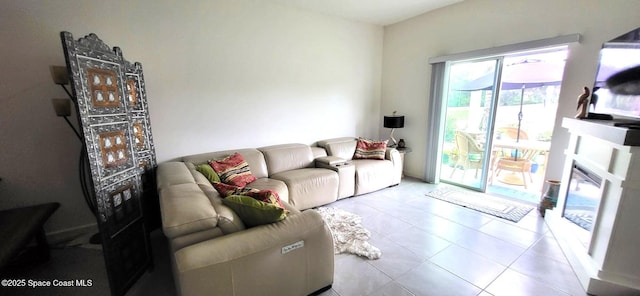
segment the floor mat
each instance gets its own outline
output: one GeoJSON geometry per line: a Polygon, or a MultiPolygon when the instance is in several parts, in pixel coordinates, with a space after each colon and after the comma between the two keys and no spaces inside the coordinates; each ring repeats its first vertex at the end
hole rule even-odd
{"type": "Polygon", "coordinates": [[[477,193],[449,187],[447,187],[438,189],[426,194],[428,196],[445,201],[504,219],[517,222],[531,211],[533,207],[521,203],[513,202],[500,198],[481,193],[477,193]]]}

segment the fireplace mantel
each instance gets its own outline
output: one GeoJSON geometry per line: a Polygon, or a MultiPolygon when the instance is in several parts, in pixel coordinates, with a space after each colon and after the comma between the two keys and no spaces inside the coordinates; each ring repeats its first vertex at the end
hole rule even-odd
{"type": "Polygon", "coordinates": [[[563,121],[562,126],[570,130],[570,132],[592,136],[609,142],[613,144],[629,146],[640,146],[640,129],[631,129],[623,127],[613,126],[617,121],[589,120],[581,120],[568,118],[564,118],[563,121]]]}
{"type": "Polygon", "coordinates": [[[566,117],[561,125],[569,130],[571,137],[564,156],[566,156],[557,207],[546,212],[545,219],[586,291],[593,295],[640,295],[640,131],[614,126],[612,121],[579,120],[566,117]],[[576,232],[576,225],[563,218],[563,213],[572,169],[575,163],[594,172],[602,178],[600,204],[593,223],[593,228],[586,240],[576,232]]]}

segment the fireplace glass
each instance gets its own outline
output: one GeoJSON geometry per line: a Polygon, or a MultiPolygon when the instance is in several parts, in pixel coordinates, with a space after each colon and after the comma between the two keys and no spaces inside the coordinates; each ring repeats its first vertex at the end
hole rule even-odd
{"type": "Polygon", "coordinates": [[[593,172],[575,163],[574,163],[568,188],[563,217],[584,230],[585,234],[590,234],[593,227],[594,220],[596,217],[602,193],[601,186],[602,178],[593,172]]]}

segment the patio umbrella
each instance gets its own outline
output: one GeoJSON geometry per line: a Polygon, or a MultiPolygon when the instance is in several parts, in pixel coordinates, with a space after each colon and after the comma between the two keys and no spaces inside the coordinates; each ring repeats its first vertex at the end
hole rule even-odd
{"type": "MultiPolygon", "coordinates": [[[[527,88],[533,88],[551,85],[559,85],[562,80],[564,69],[564,63],[554,63],[535,60],[525,60],[521,62],[508,65],[507,64],[502,72],[502,80],[501,89],[505,90],[509,90],[527,88]]],[[[494,79],[494,72],[490,72],[475,79],[461,83],[452,87],[456,90],[463,91],[488,90],[493,89],[494,79]]]]}
{"type": "MultiPolygon", "coordinates": [[[[504,66],[502,73],[501,84],[501,89],[506,90],[521,89],[520,102],[520,107],[518,115],[518,127],[517,131],[516,142],[520,140],[521,123],[523,118],[522,108],[525,89],[541,87],[551,85],[558,85],[561,83],[564,71],[564,62],[550,62],[526,59],[522,61],[504,66]]],[[[493,89],[495,74],[493,71],[478,78],[459,85],[454,87],[455,90],[465,91],[486,90],[493,89]]],[[[518,153],[516,150],[515,158],[517,161],[518,153]]]]}

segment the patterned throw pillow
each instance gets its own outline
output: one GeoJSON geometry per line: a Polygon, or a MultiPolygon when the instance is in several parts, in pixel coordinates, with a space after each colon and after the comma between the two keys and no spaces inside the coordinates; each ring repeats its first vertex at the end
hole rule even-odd
{"type": "Polygon", "coordinates": [[[223,199],[223,203],[233,210],[240,218],[247,227],[252,227],[276,222],[285,219],[287,214],[286,210],[273,204],[260,201],[248,196],[240,195],[231,195],[223,199]]]}
{"type": "Polygon", "coordinates": [[[244,187],[248,183],[255,181],[256,177],[251,172],[249,165],[239,153],[234,153],[234,154],[225,158],[220,160],[212,161],[209,163],[214,170],[218,175],[223,183],[224,183],[240,187],[244,187]]]}
{"type": "Polygon", "coordinates": [[[278,194],[275,191],[266,189],[267,190],[263,190],[253,191],[244,194],[260,201],[276,205],[279,207],[284,209],[284,206],[281,201],[278,194]]]}
{"type": "Polygon", "coordinates": [[[281,201],[276,191],[266,189],[264,190],[259,190],[254,188],[246,187],[238,187],[222,183],[213,183],[213,187],[218,191],[223,198],[234,195],[239,195],[248,196],[260,201],[272,204],[284,209],[284,206],[281,201]]]}
{"type": "Polygon", "coordinates": [[[244,195],[249,192],[254,191],[259,191],[258,189],[254,189],[249,187],[240,187],[223,183],[219,182],[217,183],[213,183],[213,186],[219,193],[223,198],[232,195],[244,195]]]}
{"type": "Polygon", "coordinates": [[[387,140],[381,141],[373,141],[359,138],[357,142],[356,149],[354,154],[353,159],[373,159],[384,160],[387,146],[387,140]]]}

